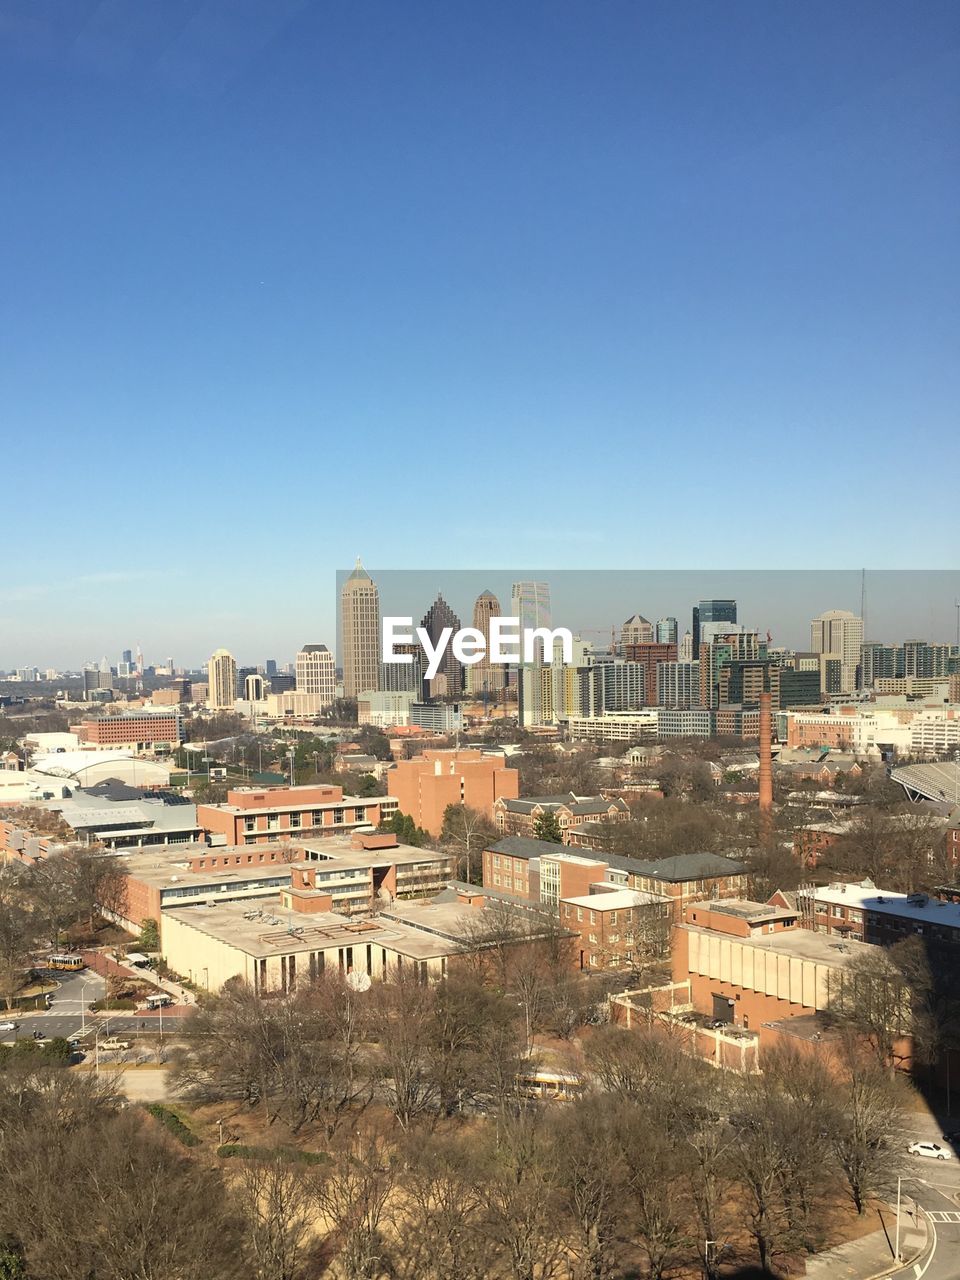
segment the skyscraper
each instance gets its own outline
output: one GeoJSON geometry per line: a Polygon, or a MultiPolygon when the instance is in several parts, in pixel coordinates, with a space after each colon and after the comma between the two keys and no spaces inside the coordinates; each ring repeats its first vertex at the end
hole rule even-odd
{"type": "MultiPolygon", "coordinates": [[[[442,696],[459,697],[463,689],[463,668],[455,656],[452,645],[448,644],[436,675],[429,681],[424,681],[424,698],[442,696]]],[[[454,634],[462,628],[460,620],[439,592],[437,597],[421,621],[420,626],[427,632],[432,646],[436,647],[442,631],[446,628],[451,628],[454,634]]]]}
{"type": "Polygon", "coordinates": [[[328,707],[334,701],[335,689],[335,665],[333,655],[324,644],[306,645],[297,653],[295,662],[296,678],[296,692],[305,693],[317,699],[317,708],[328,707]]]}
{"type": "Polygon", "coordinates": [[[692,619],[693,659],[698,659],[700,655],[701,632],[704,625],[710,623],[737,623],[737,602],[731,599],[715,599],[713,600],[702,600],[693,608],[692,619]]]}
{"type": "Polygon", "coordinates": [[[678,620],[674,617],[666,617],[658,620],[656,624],[655,635],[655,639],[657,643],[666,644],[676,644],[678,641],[678,620]]]}
{"type": "Polygon", "coordinates": [[[635,614],[622,624],[620,632],[620,650],[622,654],[628,645],[654,642],[654,627],[643,615],[635,614]]]}
{"type": "Polygon", "coordinates": [[[231,653],[222,647],[212,655],[208,663],[208,690],[207,705],[212,708],[232,709],[237,699],[237,665],[231,653]]]}
{"type": "Polygon", "coordinates": [[[498,598],[489,591],[484,591],[475,601],[472,626],[482,634],[486,643],[485,657],[482,661],[466,668],[466,680],[471,694],[477,698],[492,694],[497,699],[505,686],[506,669],[502,664],[489,662],[490,635],[490,618],[501,616],[502,611],[498,598]]]}
{"type": "Polygon", "coordinates": [[[364,569],[358,557],[355,568],[342,587],[340,600],[341,612],[341,635],[344,695],[349,698],[357,698],[360,693],[378,690],[381,647],[379,594],[376,585],[364,569]]]}
{"type": "Polygon", "coordinates": [[[839,660],[839,690],[831,688],[834,678],[823,679],[822,686],[825,692],[851,693],[857,690],[864,629],[862,618],[847,610],[831,610],[811,620],[811,649],[821,657],[821,670],[826,675],[830,660],[839,660]]]}
{"type": "MultiPolygon", "coordinates": [[[[544,705],[544,692],[542,679],[543,657],[543,643],[538,641],[535,660],[532,664],[519,663],[517,674],[518,696],[518,717],[521,728],[546,723],[553,716],[550,707],[544,705]]],[[[548,583],[529,581],[513,582],[511,590],[511,615],[518,617],[521,634],[528,628],[551,627],[550,591],[548,583]]]]}

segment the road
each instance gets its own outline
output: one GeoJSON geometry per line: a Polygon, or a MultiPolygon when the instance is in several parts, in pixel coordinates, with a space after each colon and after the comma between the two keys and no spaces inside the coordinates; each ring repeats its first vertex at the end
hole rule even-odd
{"type": "Polygon", "coordinates": [[[905,1267],[894,1273],[896,1280],[960,1280],[960,1161],[956,1147],[960,1145],[946,1143],[942,1137],[944,1127],[960,1128],[960,1121],[928,1116],[917,1116],[910,1119],[905,1131],[905,1142],[917,1140],[934,1141],[953,1150],[953,1158],[942,1162],[905,1153],[901,1171],[903,1193],[915,1199],[928,1215],[934,1235],[935,1247],[929,1260],[905,1267]]]}
{"type": "Polygon", "coordinates": [[[16,1033],[0,1033],[0,1040],[7,1042],[23,1038],[30,1039],[37,1030],[46,1038],[62,1037],[69,1038],[93,1027],[108,1024],[111,1032],[129,1034],[159,1035],[162,1026],[164,1037],[183,1034],[189,1027],[190,1015],[175,1007],[161,1016],[159,1012],[129,1012],[91,1013],[88,1006],[105,995],[106,981],[90,969],[76,973],[62,973],[55,975],[62,985],[54,992],[50,1008],[45,1011],[21,1015],[14,1013],[9,1017],[20,1024],[16,1033]]]}

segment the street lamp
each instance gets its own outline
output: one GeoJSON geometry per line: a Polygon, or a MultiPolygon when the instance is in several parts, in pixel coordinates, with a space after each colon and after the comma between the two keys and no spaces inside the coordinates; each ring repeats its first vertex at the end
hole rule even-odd
{"type": "Polygon", "coordinates": [[[82,982],[81,987],[81,1034],[85,1036],[85,1015],[86,1003],[84,995],[85,987],[90,984],[91,979],[87,979],[82,982]]]}
{"type": "Polygon", "coordinates": [[[95,1066],[96,1076],[99,1081],[100,1075],[99,1050],[99,1039],[101,1034],[105,1031],[109,1029],[109,1018],[108,1021],[98,1028],[95,1034],[95,1066]]]}

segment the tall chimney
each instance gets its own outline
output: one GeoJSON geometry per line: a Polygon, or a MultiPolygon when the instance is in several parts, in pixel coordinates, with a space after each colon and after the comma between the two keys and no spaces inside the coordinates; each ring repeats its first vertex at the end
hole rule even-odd
{"type": "Polygon", "coordinates": [[[767,691],[760,692],[759,707],[759,793],[760,833],[762,841],[770,842],[773,832],[772,738],[771,694],[767,691]]]}

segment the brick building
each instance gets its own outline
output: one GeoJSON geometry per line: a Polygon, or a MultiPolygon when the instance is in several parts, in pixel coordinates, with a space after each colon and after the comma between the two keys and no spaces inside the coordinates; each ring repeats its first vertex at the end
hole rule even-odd
{"type": "Polygon", "coordinates": [[[410,760],[399,761],[389,772],[387,778],[389,789],[402,813],[411,817],[417,825],[435,836],[440,835],[445,809],[450,805],[465,805],[493,819],[498,800],[516,798],[519,793],[519,772],[505,764],[504,757],[486,755],[477,750],[427,750],[410,760]]]}
{"type": "Polygon", "coordinates": [[[634,890],[614,889],[561,899],[560,918],[563,925],[577,934],[576,949],[581,969],[616,969],[631,965],[636,951],[644,949],[648,928],[657,921],[667,922],[669,915],[669,905],[664,897],[634,890]]]}
{"type": "Polygon", "coordinates": [[[585,823],[614,822],[628,821],[630,809],[622,798],[606,800],[601,796],[578,796],[573,793],[563,795],[508,799],[501,796],[494,805],[494,818],[498,829],[505,834],[534,837],[538,820],[545,815],[553,815],[557,820],[564,844],[576,843],[577,829],[585,823]]]}
{"type": "Polygon", "coordinates": [[[70,729],[78,738],[78,745],[123,748],[138,751],[156,751],[179,746],[184,740],[183,718],[178,708],[164,708],[156,710],[145,709],[104,716],[82,721],[70,729]]]}
{"type": "Polygon", "coordinates": [[[344,795],[342,787],[326,784],[289,787],[263,788],[240,788],[229,791],[225,805],[197,805],[197,821],[213,841],[232,845],[247,845],[285,838],[296,839],[306,835],[315,836],[342,835],[356,829],[376,827],[397,811],[397,801],[393,796],[367,798],[344,795]]]}

